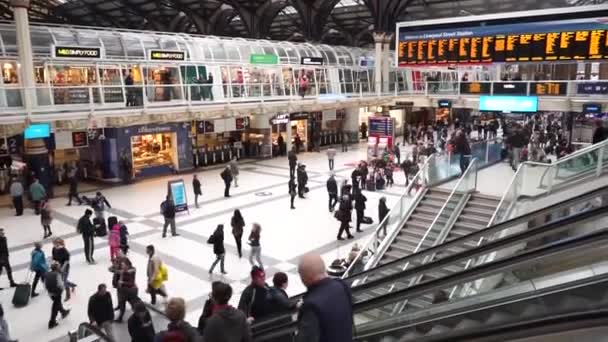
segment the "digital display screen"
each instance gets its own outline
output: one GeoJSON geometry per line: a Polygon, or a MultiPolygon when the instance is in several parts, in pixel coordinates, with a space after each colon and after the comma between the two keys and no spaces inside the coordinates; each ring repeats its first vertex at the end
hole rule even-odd
{"type": "Polygon", "coordinates": [[[537,112],[538,108],[538,98],[533,96],[480,96],[479,101],[479,110],[482,111],[509,112],[522,113],[537,112]]]}
{"type": "Polygon", "coordinates": [[[169,181],[169,187],[171,194],[173,200],[176,208],[176,211],[180,212],[188,209],[186,193],[184,180],[169,181]]]}
{"type": "Polygon", "coordinates": [[[413,27],[399,27],[397,46],[398,66],[403,66],[470,63],[568,61],[608,59],[608,18],[588,18],[556,21],[546,21],[531,23],[491,25],[464,28],[421,31],[412,31],[413,27]]]}
{"type": "Polygon", "coordinates": [[[602,110],[602,108],[601,104],[591,103],[593,104],[583,104],[583,113],[586,114],[600,114],[602,110]]]}
{"type": "Polygon", "coordinates": [[[61,46],[54,46],[53,53],[55,58],[86,58],[97,59],[101,58],[101,48],[93,48],[61,46]]]}
{"type": "Polygon", "coordinates": [[[75,132],[72,132],[72,146],[75,147],[84,147],[88,146],[88,135],[86,131],[79,131],[75,132]]]}
{"type": "Polygon", "coordinates": [[[28,127],[24,130],[24,138],[27,139],[31,139],[46,138],[50,137],[50,126],[47,122],[43,124],[33,124],[28,127]]]}
{"type": "Polygon", "coordinates": [[[451,108],[452,106],[452,101],[450,100],[439,100],[438,103],[438,107],[441,108],[451,108]]]}
{"type": "Polygon", "coordinates": [[[150,50],[149,54],[149,58],[150,60],[173,61],[184,61],[186,58],[186,53],[183,51],[176,51],[156,50],[150,50]]]}

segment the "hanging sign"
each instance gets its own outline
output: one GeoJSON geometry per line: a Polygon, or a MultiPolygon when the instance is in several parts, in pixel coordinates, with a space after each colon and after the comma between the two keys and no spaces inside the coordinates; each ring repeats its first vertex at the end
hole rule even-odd
{"type": "Polygon", "coordinates": [[[322,57],[301,57],[301,65],[317,65],[319,66],[324,64],[324,61],[322,57]]]}
{"type": "Polygon", "coordinates": [[[275,125],[282,124],[286,124],[290,122],[290,114],[288,113],[281,113],[279,114],[278,114],[271,119],[270,120],[270,124],[275,125]]]}
{"type": "Polygon", "coordinates": [[[183,179],[179,180],[168,181],[168,186],[170,194],[175,204],[176,212],[188,211],[187,196],[183,179]]]}
{"type": "Polygon", "coordinates": [[[250,124],[249,121],[249,117],[238,117],[240,118],[236,118],[235,125],[236,123],[236,130],[244,130],[248,128],[249,128],[250,124]]]}
{"type": "Polygon", "coordinates": [[[72,146],[75,148],[84,147],[88,146],[88,135],[86,131],[76,131],[71,133],[72,139],[72,146]]]}
{"type": "Polygon", "coordinates": [[[149,50],[149,60],[158,61],[184,61],[186,58],[186,54],[184,51],[174,50],[149,50]]]}
{"type": "Polygon", "coordinates": [[[253,64],[278,64],[278,57],[277,55],[267,54],[251,54],[250,57],[250,63],[253,64]]]}
{"type": "Polygon", "coordinates": [[[438,107],[441,108],[451,108],[452,106],[452,101],[448,99],[441,99],[443,100],[438,100],[438,107]]]}
{"type": "Polygon", "coordinates": [[[54,58],[80,58],[101,59],[101,47],[82,47],[60,46],[53,46],[51,50],[54,58]]]}

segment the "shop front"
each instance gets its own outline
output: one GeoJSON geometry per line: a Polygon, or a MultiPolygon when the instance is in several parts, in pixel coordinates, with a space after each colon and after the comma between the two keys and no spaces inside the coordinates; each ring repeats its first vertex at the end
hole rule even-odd
{"type": "Polygon", "coordinates": [[[249,127],[249,117],[240,117],[238,118],[232,118],[211,120],[199,121],[195,122],[195,138],[193,143],[196,148],[195,159],[195,165],[200,166],[206,166],[224,163],[228,162],[235,157],[239,159],[246,155],[243,150],[243,134],[249,127]]]}
{"type": "Polygon", "coordinates": [[[129,175],[124,173],[132,172],[130,176],[137,178],[169,174],[191,169],[193,165],[191,155],[192,146],[190,138],[191,123],[167,123],[115,128],[106,128],[104,132],[106,137],[103,141],[103,178],[122,178],[129,175]]]}

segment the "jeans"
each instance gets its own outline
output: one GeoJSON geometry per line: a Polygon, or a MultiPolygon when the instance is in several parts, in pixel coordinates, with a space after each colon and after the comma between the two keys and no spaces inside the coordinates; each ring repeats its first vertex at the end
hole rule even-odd
{"type": "Polygon", "coordinates": [[[67,310],[63,308],[62,303],[62,297],[61,293],[57,293],[59,294],[54,294],[50,295],[52,301],[51,316],[49,322],[56,322],[57,316],[58,313],[62,313],[60,314],[65,315],[67,314],[67,310]]]}
{"type": "Polygon", "coordinates": [[[67,206],[71,205],[73,197],[74,198],[78,201],[79,206],[80,205],[82,204],[82,200],[79,198],[78,194],[73,194],[71,193],[67,195],[69,200],[67,206]]]}
{"type": "Polygon", "coordinates": [[[220,265],[220,269],[222,273],[226,273],[225,272],[224,266],[225,254],[216,254],[216,259],[211,266],[209,273],[212,273],[215,267],[218,263],[219,261],[220,265]]]}
{"type": "Polygon", "coordinates": [[[261,258],[261,246],[252,246],[249,258],[249,261],[252,266],[255,266],[254,259],[257,261],[257,265],[261,268],[264,269],[263,264],[261,258]]]}
{"type": "Polygon", "coordinates": [[[329,164],[329,170],[332,171],[333,171],[334,167],[334,159],[330,159],[328,160],[329,164]]]}
{"type": "Polygon", "coordinates": [[[85,257],[87,262],[94,262],[93,256],[94,250],[94,238],[93,236],[89,236],[83,235],[85,257]]]}
{"type": "Polygon", "coordinates": [[[460,155],[460,164],[461,176],[465,172],[469,165],[471,157],[470,155],[460,155]]]}
{"type": "Polygon", "coordinates": [[[361,231],[360,226],[363,220],[364,216],[364,209],[356,209],[356,229],[357,231],[361,231]]]}
{"type": "Polygon", "coordinates": [[[229,197],[230,195],[230,187],[231,183],[229,182],[225,182],[224,198],[225,197],[229,197]]]}
{"type": "Polygon", "coordinates": [[[337,238],[341,240],[343,232],[346,232],[347,236],[347,237],[351,237],[353,235],[350,233],[350,229],[349,224],[347,221],[342,221],[340,227],[337,238]]]}
{"type": "Polygon", "coordinates": [[[198,198],[200,195],[199,193],[195,193],[195,207],[197,208],[199,207],[198,202],[198,198]]]}
{"type": "Polygon", "coordinates": [[[45,273],[46,272],[40,271],[35,271],[35,273],[32,285],[31,293],[34,294],[38,283],[40,279],[41,280],[44,281],[45,273]]]}
{"type": "Polygon", "coordinates": [[[169,218],[165,217],[165,222],[163,228],[163,235],[161,236],[165,237],[167,232],[167,228],[170,224],[171,228],[171,232],[174,237],[176,234],[176,225],[175,218],[169,218]]]}

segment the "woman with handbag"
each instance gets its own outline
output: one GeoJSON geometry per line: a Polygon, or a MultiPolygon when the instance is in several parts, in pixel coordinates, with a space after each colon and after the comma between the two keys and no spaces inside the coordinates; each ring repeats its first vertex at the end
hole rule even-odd
{"type": "Polygon", "coordinates": [[[215,267],[219,261],[222,274],[228,274],[225,271],[224,266],[225,252],[224,241],[223,224],[219,224],[213,234],[208,239],[207,243],[213,244],[213,251],[216,256],[216,259],[211,266],[209,270],[209,274],[213,274],[212,273],[215,267]]]}
{"type": "Polygon", "coordinates": [[[236,244],[238,253],[240,258],[242,258],[242,240],[243,230],[245,223],[243,218],[239,209],[236,209],[231,220],[232,233],[235,239],[236,244]]]}

